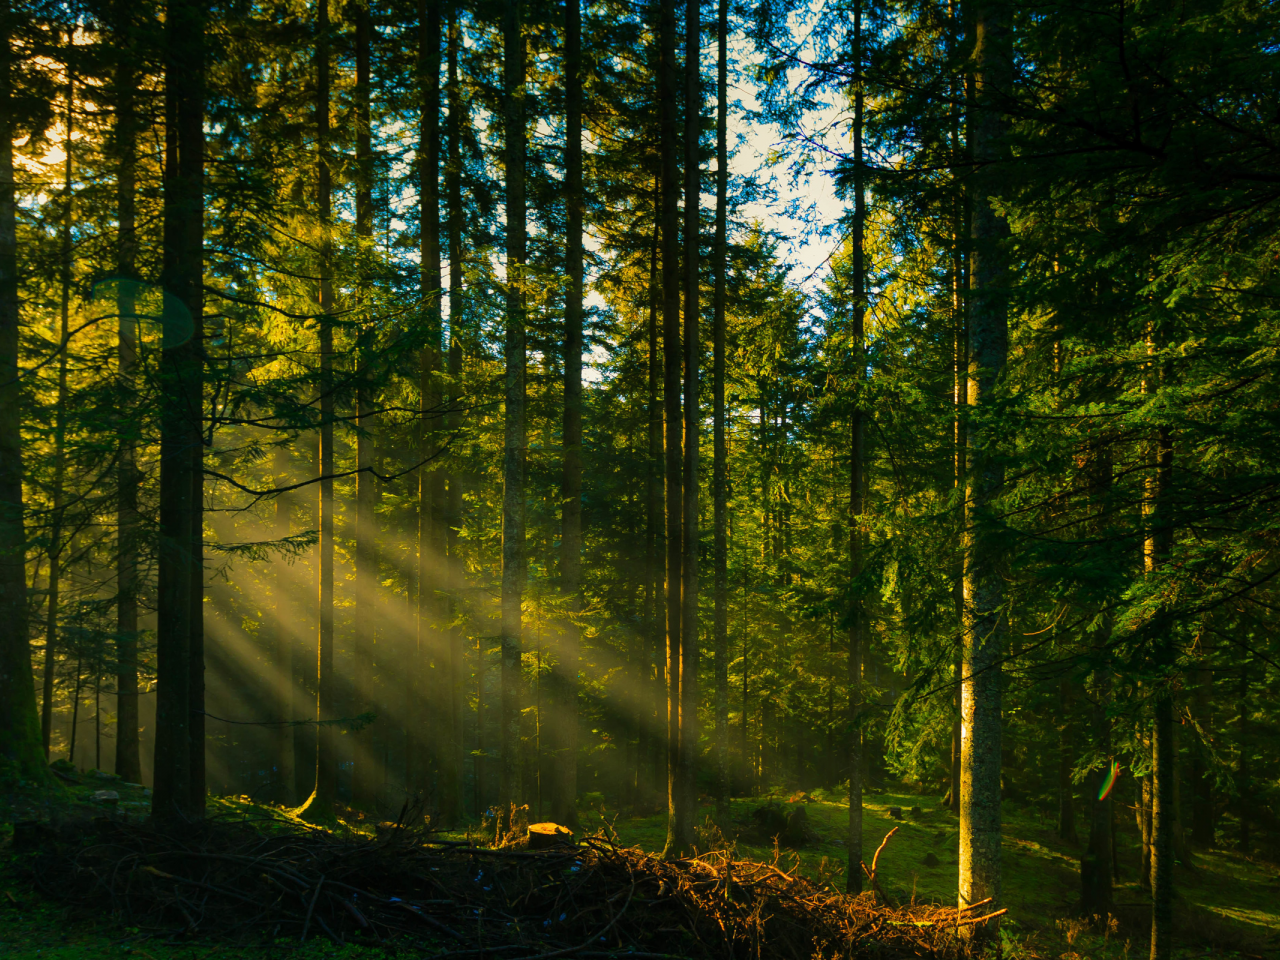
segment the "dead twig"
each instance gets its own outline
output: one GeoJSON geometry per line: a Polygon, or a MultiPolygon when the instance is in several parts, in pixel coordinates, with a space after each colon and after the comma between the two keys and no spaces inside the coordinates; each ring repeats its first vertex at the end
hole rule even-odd
{"type": "Polygon", "coordinates": [[[300,942],[305,942],[310,925],[315,906],[324,883],[325,877],[322,875],[317,883],[308,908],[305,922],[303,926],[300,942]]]}

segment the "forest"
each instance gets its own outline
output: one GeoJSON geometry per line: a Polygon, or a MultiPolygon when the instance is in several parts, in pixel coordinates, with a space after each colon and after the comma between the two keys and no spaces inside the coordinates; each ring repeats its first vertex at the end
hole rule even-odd
{"type": "Polygon", "coordinates": [[[1280,15],[1267,0],[1041,0],[383,0],[6,0],[0,8],[0,791],[6,811],[95,774],[138,789],[147,830],[190,831],[228,796],[319,830],[375,820],[499,847],[538,821],[575,832],[650,818],[660,861],[686,865],[749,828],[776,865],[797,805],[828,811],[839,853],[821,863],[833,903],[894,901],[876,881],[881,794],[954,828],[940,850],[960,950],[1009,947],[1015,818],[1036,816],[1073,871],[1066,915],[1106,919],[1137,897],[1152,960],[1178,956],[1184,884],[1215,855],[1280,875],[1280,15]]]}

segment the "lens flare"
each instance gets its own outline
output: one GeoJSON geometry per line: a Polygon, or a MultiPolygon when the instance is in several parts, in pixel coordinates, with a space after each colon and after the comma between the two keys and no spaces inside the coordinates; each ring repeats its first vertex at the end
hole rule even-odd
{"type": "Polygon", "coordinates": [[[1118,779],[1120,772],[1120,768],[1117,762],[1113,759],[1111,762],[1109,770],[1101,785],[1098,795],[1098,800],[1103,801],[1110,795],[1118,779]]]}

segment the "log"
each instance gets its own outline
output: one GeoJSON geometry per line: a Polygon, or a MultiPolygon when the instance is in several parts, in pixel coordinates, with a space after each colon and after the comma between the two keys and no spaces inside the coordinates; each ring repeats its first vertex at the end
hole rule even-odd
{"type": "Polygon", "coordinates": [[[560,845],[571,845],[573,841],[573,834],[567,827],[551,822],[544,822],[530,825],[528,829],[528,847],[532,850],[547,849],[560,845]]]}

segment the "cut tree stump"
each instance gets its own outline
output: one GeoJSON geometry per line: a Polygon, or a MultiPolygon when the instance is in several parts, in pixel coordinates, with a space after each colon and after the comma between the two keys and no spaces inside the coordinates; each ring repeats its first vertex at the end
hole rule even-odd
{"type": "Polygon", "coordinates": [[[544,822],[530,825],[528,829],[528,846],[530,850],[546,849],[551,848],[559,844],[573,844],[573,834],[567,827],[551,822],[544,822]]]}

